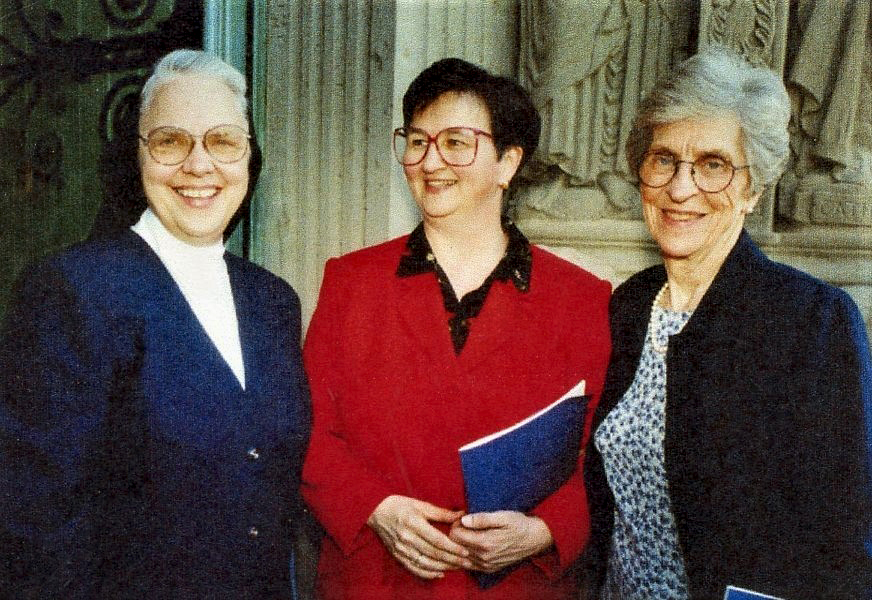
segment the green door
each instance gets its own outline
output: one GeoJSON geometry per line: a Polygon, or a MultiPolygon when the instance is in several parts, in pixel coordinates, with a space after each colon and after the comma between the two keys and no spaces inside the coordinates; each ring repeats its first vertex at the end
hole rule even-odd
{"type": "Polygon", "coordinates": [[[140,188],[133,153],[118,147],[122,137],[135,135],[139,88],[150,66],[167,51],[181,47],[202,48],[203,32],[203,0],[0,0],[0,319],[5,315],[13,282],[28,263],[89,236],[99,213],[98,229],[105,229],[107,224],[128,222],[141,207],[134,205],[140,188]]]}

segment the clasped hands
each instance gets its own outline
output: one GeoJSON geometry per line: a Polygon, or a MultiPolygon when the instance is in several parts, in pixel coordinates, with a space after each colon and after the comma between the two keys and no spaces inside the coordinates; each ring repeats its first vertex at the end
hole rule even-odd
{"type": "Polygon", "coordinates": [[[502,511],[487,513],[465,514],[461,511],[451,511],[414,498],[395,495],[383,499],[366,522],[379,536],[388,550],[407,570],[424,579],[436,579],[444,576],[444,572],[451,569],[467,569],[491,573],[531,556],[544,552],[552,546],[553,539],[547,526],[540,518],[513,511],[502,511]],[[430,522],[452,524],[449,533],[445,535],[430,522]]]}

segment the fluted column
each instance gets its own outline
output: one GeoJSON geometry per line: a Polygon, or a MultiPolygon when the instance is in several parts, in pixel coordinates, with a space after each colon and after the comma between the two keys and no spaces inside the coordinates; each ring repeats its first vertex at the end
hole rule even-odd
{"type": "Polygon", "coordinates": [[[376,0],[335,0],[320,2],[293,0],[271,0],[255,14],[255,42],[256,100],[263,114],[254,118],[263,124],[264,167],[252,218],[251,258],[291,282],[301,295],[306,321],[313,311],[325,259],[385,238],[387,227],[390,153],[389,138],[393,82],[393,4],[376,0]]]}

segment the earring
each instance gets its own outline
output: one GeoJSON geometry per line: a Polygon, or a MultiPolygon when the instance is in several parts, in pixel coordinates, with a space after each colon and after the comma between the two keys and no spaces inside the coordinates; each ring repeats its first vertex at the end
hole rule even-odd
{"type": "Polygon", "coordinates": [[[503,190],[508,190],[509,186],[509,183],[507,182],[501,182],[497,185],[503,190]]]}

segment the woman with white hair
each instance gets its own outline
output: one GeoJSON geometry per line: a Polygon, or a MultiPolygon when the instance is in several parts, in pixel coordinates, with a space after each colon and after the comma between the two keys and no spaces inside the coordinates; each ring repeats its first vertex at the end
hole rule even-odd
{"type": "Polygon", "coordinates": [[[764,189],[777,180],[788,157],[789,98],[779,77],[768,69],[752,67],[734,52],[715,46],[682,63],[672,77],[656,87],[642,105],[627,145],[628,161],[638,172],[644,218],[664,263],[636,274],[616,290],[609,308],[614,347],[602,399],[596,413],[584,470],[592,514],[588,593],[593,598],[722,598],[728,585],[786,598],[865,598],[872,567],[863,545],[870,526],[869,474],[865,422],[872,405],[872,369],[864,326],[857,308],[846,293],[804,273],[766,259],[743,228],[746,215],[753,211],[764,189]]]}
{"type": "Polygon", "coordinates": [[[261,268],[225,252],[222,236],[253,186],[258,162],[246,109],[244,76],[220,59],[200,51],[180,50],[163,57],[144,87],[141,98],[138,149],[142,188],[149,205],[135,225],[111,237],[79,244],[33,267],[21,280],[0,341],[0,569],[4,598],[292,598],[290,528],[298,511],[297,488],[309,424],[307,387],[301,365],[299,301],[289,285],[261,268]]]}

